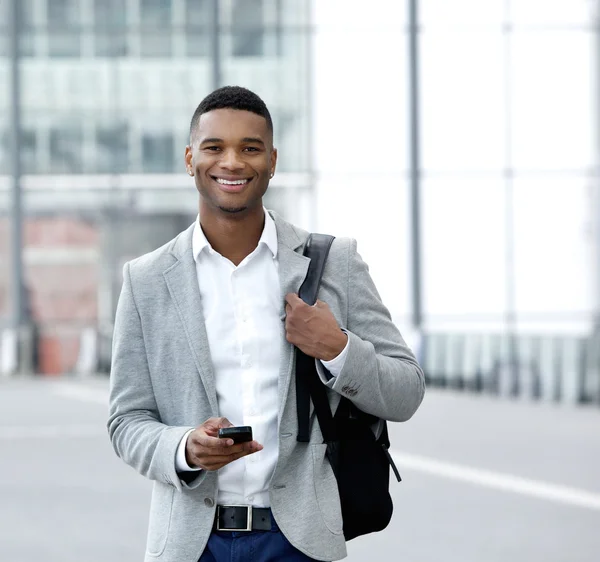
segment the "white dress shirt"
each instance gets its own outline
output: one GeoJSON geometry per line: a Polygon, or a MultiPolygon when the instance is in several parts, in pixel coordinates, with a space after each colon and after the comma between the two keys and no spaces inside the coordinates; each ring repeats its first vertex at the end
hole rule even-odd
{"type": "MultiPolygon", "coordinates": [[[[256,249],[237,266],[214,250],[207,240],[197,219],[194,229],[192,244],[216,386],[219,414],[236,426],[247,425],[252,427],[254,439],[263,445],[263,450],[234,461],[219,470],[217,503],[223,505],[247,504],[262,507],[270,507],[268,488],[278,457],[278,381],[280,368],[281,346],[285,340],[285,325],[281,318],[283,308],[279,282],[276,226],[265,209],[265,226],[256,249]]],[[[189,466],[186,461],[185,446],[190,430],[180,442],[175,462],[178,471],[200,470],[189,466]]],[[[333,361],[322,362],[332,376],[336,376],[342,371],[349,344],[333,361]]],[[[320,377],[326,382],[325,373],[319,368],[320,377]]]]}

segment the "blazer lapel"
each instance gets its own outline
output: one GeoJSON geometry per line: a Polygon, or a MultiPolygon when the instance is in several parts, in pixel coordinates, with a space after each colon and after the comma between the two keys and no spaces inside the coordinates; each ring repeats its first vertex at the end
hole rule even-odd
{"type": "MultiPolygon", "coordinates": [[[[303,245],[309,233],[294,228],[291,224],[284,221],[276,214],[271,212],[276,224],[278,240],[278,249],[279,271],[282,311],[282,319],[285,320],[285,296],[289,293],[297,293],[306,276],[310,260],[297,251],[303,245]]],[[[279,406],[278,419],[280,423],[288,394],[290,390],[290,384],[294,362],[294,346],[283,339],[278,385],[279,397],[279,406]]]]}
{"type": "Polygon", "coordinates": [[[214,374],[202,307],[195,262],[192,253],[192,241],[193,225],[176,239],[171,251],[178,261],[163,273],[169,291],[174,302],[196,366],[215,416],[218,415],[218,406],[216,394],[214,374]]]}

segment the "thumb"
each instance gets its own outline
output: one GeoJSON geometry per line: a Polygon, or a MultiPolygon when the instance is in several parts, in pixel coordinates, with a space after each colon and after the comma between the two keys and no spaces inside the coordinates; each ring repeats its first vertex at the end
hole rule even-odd
{"type": "Polygon", "coordinates": [[[210,418],[203,424],[206,429],[211,431],[215,433],[221,428],[230,427],[233,425],[228,419],[224,417],[218,418],[210,418]]]}
{"type": "Polygon", "coordinates": [[[288,293],[285,298],[285,301],[291,306],[299,304],[304,302],[297,294],[293,293],[288,293]]]}
{"type": "Polygon", "coordinates": [[[222,428],[233,427],[233,425],[227,418],[223,417],[219,418],[218,419],[218,428],[222,428]]]}

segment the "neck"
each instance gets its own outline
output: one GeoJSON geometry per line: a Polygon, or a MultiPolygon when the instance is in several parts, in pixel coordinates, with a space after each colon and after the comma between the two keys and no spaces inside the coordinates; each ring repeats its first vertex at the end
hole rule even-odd
{"type": "Polygon", "coordinates": [[[256,208],[243,213],[238,217],[236,213],[230,216],[223,211],[216,214],[205,212],[200,207],[200,223],[205,236],[213,249],[236,265],[256,249],[264,228],[265,216],[262,206],[256,208]]]}

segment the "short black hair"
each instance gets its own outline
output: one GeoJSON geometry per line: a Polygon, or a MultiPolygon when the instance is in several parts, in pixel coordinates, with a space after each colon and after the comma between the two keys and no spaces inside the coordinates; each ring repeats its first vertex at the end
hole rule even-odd
{"type": "Polygon", "coordinates": [[[207,95],[201,102],[196,109],[191,120],[190,127],[190,142],[193,142],[193,137],[198,125],[199,118],[203,114],[216,109],[232,109],[249,111],[265,118],[269,131],[273,134],[273,124],[269,110],[263,100],[255,93],[243,87],[237,86],[226,86],[218,89],[207,95]]]}

